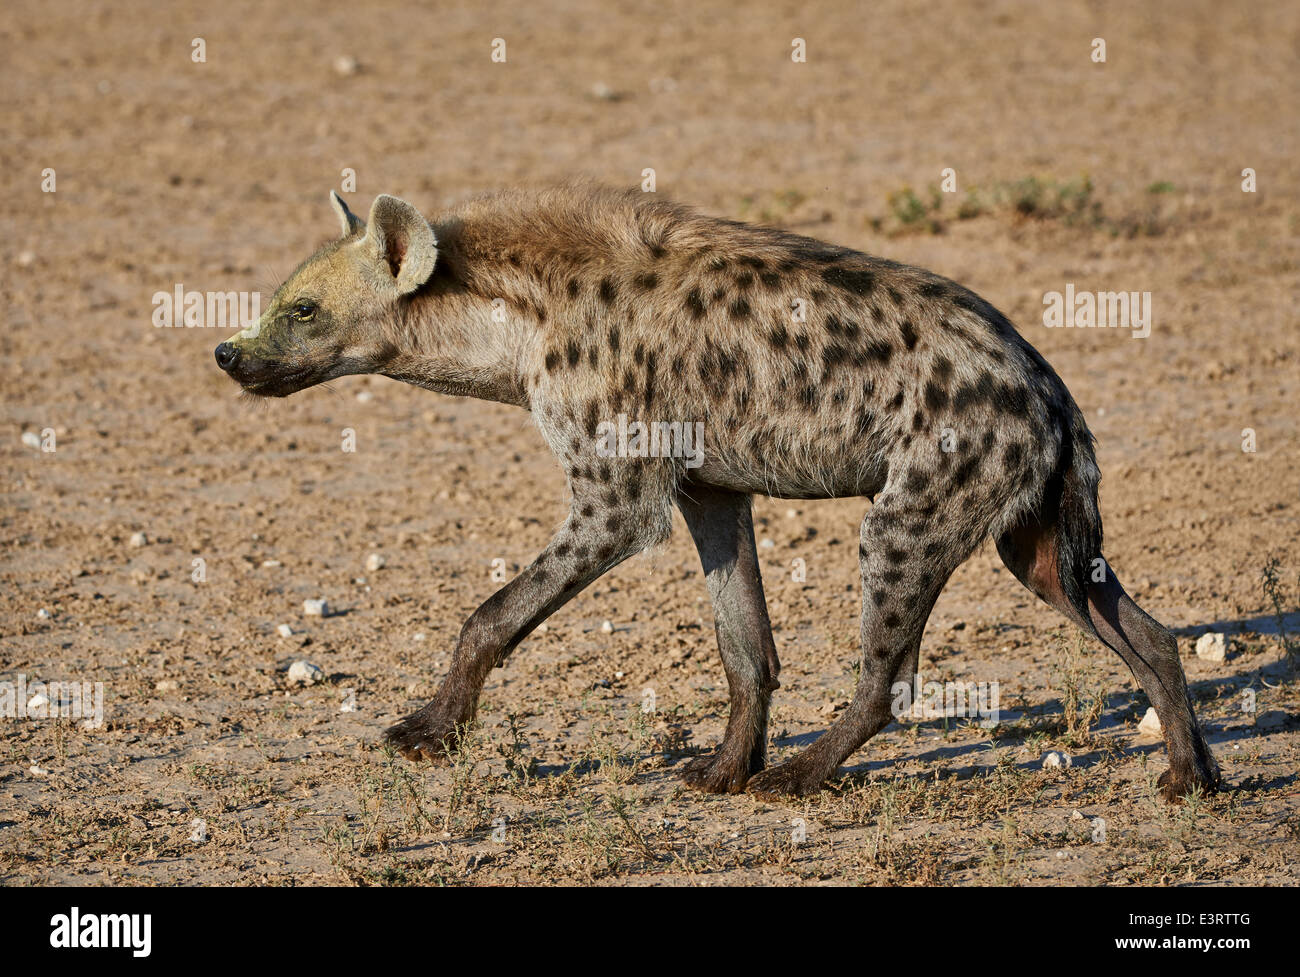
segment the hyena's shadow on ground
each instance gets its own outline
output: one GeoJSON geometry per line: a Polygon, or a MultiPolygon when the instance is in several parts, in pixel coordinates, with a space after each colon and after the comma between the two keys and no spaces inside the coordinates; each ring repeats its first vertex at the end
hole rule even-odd
{"type": "Polygon", "coordinates": [[[1171,633],[1179,637],[1197,637],[1208,632],[1222,632],[1230,634],[1248,633],[1263,636],[1278,636],[1284,628],[1289,633],[1300,630],[1300,609],[1282,613],[1280,623],[1277,615],[1264,615],[1217,621],[1178,628],[1170,628],[1171,633]]]}
{"type": "MultiPolygon", "coordinates": [[[[905,764],[937,765],[948,776],[962,781],[986,773],[997,766],[992,747],[1005,748],[1025,739],[1034,730],[1014,730],[997,738],[994,744],[987,740],[948,744],[893,759],[869,759],[870,743],[863,747],[864,761],[839,768],[848,789],[864,786],[874,774],[896,770],[903,777],[933,777],[933,769],[920,773],[900,773],[905,764]],[[984,760],[952,769],[952,762],[977,757],[984,760]]],[[[1231,676],[1188,682],[1193,699],[1204,700],[1237,697],[1244,688],[1259,689],[1262,679],[1276,685],[1286,677],[1289,667],[1283,659],[1261,669],[1248,670],[1231,676]]],[[[1107,694],[1105,708],[1094,729],[1101,736],[1132,732],[1132,722],[1144,714],[1148,706],[1146,696],[1139,692],[1107,694]]],[[[1233,742],[1287,729],[1297,722],[1288,718],[1280,727],[1258,730],[1244,711],[1239,717],[1201,721],[1207,739],[1213,747],[1230,748],[1233,742]]],[[[1042,722],[1063,715],[1063,704],[1057,698],[1027,709],[1001,709],[1000,721],[1008,725],[1023,720],[1042,722]]],[[[1125,760],[1147,755],[1159,767],[1166,748],[1160,740],[1132,744],[1118,743],[1118,755],[1125,760]]],[[[1251,778],[1237,786],[1224,781],[1221,791],[1248,786],[1252,789],[1289,786],[1300,780],[1299,772],[1258,784],[1251,778]]],[[[785,748],[804,748],[817,740],[825,730],[815,730],[776,739],[774,745],[785,748]]],[[[1103,761],[1112,751],[1099,748],[1071,755],[1072,766],[1085,769],[1103,761]]],[[[944,728],[942,719],[918,723],[918,736],[941,735],[944,728]]],[[[1042,768],[1043,755],[1035,755],[1012,766],[1027,771],[1042,768]]],[[[1263,619],[1251,619],[1241,622],[1255,631],[1250,622],[1263,619]]]]}

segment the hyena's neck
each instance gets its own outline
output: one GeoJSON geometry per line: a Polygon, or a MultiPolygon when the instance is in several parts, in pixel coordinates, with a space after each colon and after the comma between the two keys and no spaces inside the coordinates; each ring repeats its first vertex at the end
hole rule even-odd
{"type": "Polygon", "coordinates": [[[528,408],[527,369],[541,340],[540,331],[547,314],[540,288],[500,255],[490,256],[467,246],[463,227],[434,225],[440,247],[433,279],[398,311],[386,331],[395,351],[383,368],[383,375],[441,393],[490,400],[528,408]]]}

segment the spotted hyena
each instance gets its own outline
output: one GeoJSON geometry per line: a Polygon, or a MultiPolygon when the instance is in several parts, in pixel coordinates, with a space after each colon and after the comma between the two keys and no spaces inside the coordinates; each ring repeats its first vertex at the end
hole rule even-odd
{"type": "Polygon", "coordinates": [[[572,496],[567,519],[535,560],[473,613],[459,634],[449,674],[431,702],[386,732],[406,757],[436,760],[451,754],[474,715],[484,679],[525,636],[605,571],[670,535],[673,506],[680,510],[702,560],[732,704],[721,746],[685,767],[686,782],[705,791],[774,795],[811,793],[891,717],[891,685],[913,681],[926,619],[948,577],[987,537],[1022,584],[1124,658],[1162,720],[1171,766],[1160,780],[1168,798],[1217,785],[1217,767],[1193,714],[1174,637],[1131,600],[1101,556],[1098,470],[1086,422],[1057,374],[1000,312],[972,292],[935,274],[779,230],[710,217],[646,194],[573,186],[484,195],[430,221],[397,197],[379,196],[364,223],[332,196],[343,234],[304,262],[277,291],[258,324],[216,347],[217,364],[252,394],[280,397],[346,374],[376,373],[443,393],[500,401],[527,409],[564,470],[572,496]],[[861,676],[851,704],[815,744],[774,767],[766,767],[768,704],[780,672],[754,546],[750,499],[755,493],[794,500],[862,496],[872,501],[860,527],[861,676]],[[609,427],[617,419],[705,426],[703,452],[608,450],[609,427]]]}

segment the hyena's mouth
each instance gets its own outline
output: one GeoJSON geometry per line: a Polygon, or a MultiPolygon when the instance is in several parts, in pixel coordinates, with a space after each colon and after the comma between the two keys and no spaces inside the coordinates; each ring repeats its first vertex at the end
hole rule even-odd
{"type": "Polygon", "coordinates": [[[283,364],[244,355],[242,351],[228,343],[222,343],[215,351],[217,363],[231,378],[238,382],[245,393],[256,396],[283,397],[312,385],[320,380],[316,368],[310,366],[293,370],[286,370],[283,364]]]}
{"type": "Polygon", "coordinates": [[[243,392],[251,395],[271,397],[284,397],[313,385],[317,380],[312,369],[308,368],[285,374],[277,374],[240,381],[243,392]]]}

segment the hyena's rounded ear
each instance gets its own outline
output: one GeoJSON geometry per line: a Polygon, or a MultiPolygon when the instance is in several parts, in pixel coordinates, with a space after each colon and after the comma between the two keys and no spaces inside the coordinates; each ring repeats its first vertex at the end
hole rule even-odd
{"type": "Polygon", "coordinates": [[[436,238],[429,224],[412,205],[398,198],[384,194],[374,199],[367,224],[367,234],[362,243],[381,264],[380,271],[390,275],[399,295],[409,294],[426,282],[433,272],[437,254],[436,238]]]}
{"type": "Polygon", "coordinates": [[[345,238],[365,230],[365,224],[351,212],[342,198],[336,191],[331,190],[330,196],[331,206],[340,220],[342,235],[345,238]]]}

